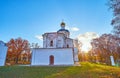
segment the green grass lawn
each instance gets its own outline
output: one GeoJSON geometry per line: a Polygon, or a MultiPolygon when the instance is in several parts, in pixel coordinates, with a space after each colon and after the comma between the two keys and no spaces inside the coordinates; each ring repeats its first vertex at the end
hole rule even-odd
{"type": "Polygon", "coordinates": [[[109,66],[96,64],[89,63],[85,62],[87,63],[81,63],[81,66],[8,66],[0,67],[0,78],[120,78],[120,68],[116,67],[109,66]]]}

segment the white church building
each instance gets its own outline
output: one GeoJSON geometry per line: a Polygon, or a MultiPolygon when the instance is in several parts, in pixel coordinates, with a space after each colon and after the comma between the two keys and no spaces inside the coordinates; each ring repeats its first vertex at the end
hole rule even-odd
{"type": "Polygon", "coordinates": [[[32,50],[32,54],[31,65],[74,65],[78,64],[78,52],[77,47],[78,43],[77,45],[77,40],[72,39],[68,36],[70,36],[70,34],[69,30],[65,29],[65,23],[63,22],[59,25],[61,26],[61,30],[60,28],[57,32],[44,33],[43,36],[43,48],[33,48],[32,50]]]}
{"type": "Polygon", "coordinates": [[[0,66],[4,66],[5,64],[5,63],[7,52],[8,47],[6,45],[3,41],[0,41],[0,66]]]}

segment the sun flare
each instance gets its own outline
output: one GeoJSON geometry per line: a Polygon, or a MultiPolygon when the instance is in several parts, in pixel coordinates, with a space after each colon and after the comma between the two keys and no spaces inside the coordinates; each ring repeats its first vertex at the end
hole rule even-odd
{"type": "Polygon", "coordinates": [[[86,32],[85,34],[81,34],[77,37],[78,39],[82,44],[81,50],[82,52],[86,52],[86,53],[91,50],[92,47],[90,42],[91,42],[92,39],[99,37],[98,34],[97,34],[93,32],[86,32]]]}
{"type": "Polygon", "coordinates": [[[86,53],[91,50],[91,46],[89,44],[87,45],[83,44],[82,48],[81,46],[81,51],[86,53]]]}

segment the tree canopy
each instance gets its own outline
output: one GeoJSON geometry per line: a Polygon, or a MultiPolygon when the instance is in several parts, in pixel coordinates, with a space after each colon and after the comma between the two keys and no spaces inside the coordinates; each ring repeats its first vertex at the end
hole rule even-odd
{"type": "Polygon", "coordinates": [[[120,0],[109,0],[108,4],[109,4],[110,9],[112,9],[114,18],[112,19],[111,24],[112,26],[113,24],[113,27],[114,31],[113,29],[114,34],[120,37],[120,0]]]}
{"type": "Polygon", "coordinates": [[[7,60],[14,60],[16,64],[18,63],[18,59],[21,53],[31,52],[30,51],[29,42],[28,41],[21,38],[16,38],[18,39],[11,39],[7,44],[8,47],[7,60]]]}

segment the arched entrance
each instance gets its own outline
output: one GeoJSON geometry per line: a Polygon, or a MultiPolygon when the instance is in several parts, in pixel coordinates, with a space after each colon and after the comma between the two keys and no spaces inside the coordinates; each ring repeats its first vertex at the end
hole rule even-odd
{"type": "Polygon", "coordinates": [[[54,65],[54,57],[55,56],[51,55],[49,57],[49,65],[54,65]]]}
{"type": "Polygon", "coordinates": [[[67,43],[67,48],[69,48],[69,45],[67,43]]]}

